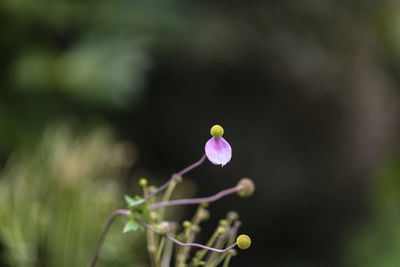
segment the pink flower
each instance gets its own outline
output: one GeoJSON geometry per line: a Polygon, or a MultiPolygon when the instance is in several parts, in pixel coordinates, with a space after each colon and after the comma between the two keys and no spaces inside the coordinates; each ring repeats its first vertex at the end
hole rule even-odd
{"type": "Polygon", "coordinates": [[[228,163],[231,159],[232,155],[232,151],[231,147],[227,141],[222,137],[224,131],[222,127],[218,125],[214,125],[211,129],[212,138],[208,140],[205,146],[205,151],[206,155],[210,162],[216,165],[221,165],[221,168],[228,163]]]}

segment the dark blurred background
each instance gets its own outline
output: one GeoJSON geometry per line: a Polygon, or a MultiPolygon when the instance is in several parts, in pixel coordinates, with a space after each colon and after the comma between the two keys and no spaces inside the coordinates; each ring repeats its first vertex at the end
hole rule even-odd
{"type": "MultiPolygon", "coordinates": [[[[206,163],[187,175],[188,184],[178,194],[206,196],[236,184],[241,177],[250,177],[256,182],[256,194],[247,200],[232,195],[210,206],[211,218],[206,222],[199,242],[203,242],[229,210],[238,210],[243,224],[240,231],[252,236],[253,246],[233,259],[231,266],[384,266],[400,266],[400,152],[399,148],[400,52],[400,17],[398,0],[318,1],[239,1],[25,0],[1,0],[0,5],[0,190],[0,266],[87,266],[104,221],[113,209],[123,207],[123,194],[138,193],[137,182],[142,175],[158,186],[172,173],[200,159],[212,124],[221,124],[233,149],[233,160],[223,168],[206,163]]],[[[142,233],[122,234],[123,218],[113,228],[104,246],[98,266],[149,266],[142,233]]],[[[195,209],[189,207],[180,213],[182,219],[193,215],[195,209]]]]}

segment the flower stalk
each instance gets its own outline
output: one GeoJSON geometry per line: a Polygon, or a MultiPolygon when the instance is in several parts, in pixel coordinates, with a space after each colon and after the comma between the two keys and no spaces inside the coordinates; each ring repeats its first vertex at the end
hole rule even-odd
{"type": "Polygon", "coordinates": [[[240,186],[237,186],[221,191],[213,196],[200,198],[182,199],[156,203],[149,206],[148,209],[150,210],[154,210],[163,207],[171,206],[184,205],[189,205],[214,202],[227,195],[232,194],[241,190],[243,188],[240,186]]]}
{"type": "Polygon", "coordinates": [[[203,155],[200,160],[194,163],[177,173],[171,176],[171,178],[164,184],[151,193],[145,198],[146,200],[152,196],[159,193],[160,192],[167,188],[169,185],[171,183],[180,177],[187,173],[193,169],[197,167],[203,163],[206,157],[206,155],[203,155]]]}

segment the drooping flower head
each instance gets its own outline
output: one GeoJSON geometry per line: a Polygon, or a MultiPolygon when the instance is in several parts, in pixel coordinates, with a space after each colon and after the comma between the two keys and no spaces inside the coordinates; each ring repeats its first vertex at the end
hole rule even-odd
{"type": "Polygon", "coordinates": [[[228,163],[231,159],[232,155],[232,150],[229,144],[222,136],[224,132],[223,128],[219,125],[214,125],[210,131],[212,138],[208,140],[205,146],[205,151],[206,155],[210,162],[216,165],[221,165],[222,167],[228,163]]]}

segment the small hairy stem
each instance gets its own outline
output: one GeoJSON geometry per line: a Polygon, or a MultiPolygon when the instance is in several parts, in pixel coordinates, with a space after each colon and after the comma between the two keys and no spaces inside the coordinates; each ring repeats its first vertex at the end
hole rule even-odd
{"type": "Polygon", "coordinates": [[[158,189],[151,193],[145,198],[146,200],[152,196],[160,192],[168,187],[170,183],[174,181],[185,174],[203,163],[206,157],[206,155],[204,154],[199,161],[196,162],[182,170],[175,174],[164,184],[158,188],[158,189]]]}
{"type": "Polygon", "coordinates": [[[153,267],[157,267],[156,260],[155,250],[154,237],[154,232],[148,230],[146,231],[147,239],[147,246],[150,259],[151,266],[153,267]]]}
{"type": "Polygon", "coordinates": [[[200,223],[204,218],[202,218],[201,214],[205,208],[201,205],[198,206],[200,207],[198,207],[194,216],[192,219],[192,224],[195,225],[199,225],[200,223]]]}
{"type": "MultiPolygon", "coordinates": [[[[188,255],[191,247],[190,246],[186,246],[180,248],[177,258],[177,266],[179,267],[183,267],[185,266],[185,262],[188,255]]],[[[195,235],[195,233],[190,230],[190,227],[189,227],[185,229],[186,241],[186,243],[190,243],[193,242],[195,235]]]]}
{"type": "MultiPolygon", "coordinates": [[[[151,267],[157,267],[156,250],[157,245],[158,241],[158,236],[156,237],[153,232],[147,229],[146,228],[147,248],[151,265],[151,267]]],[[[149,196],[146,201],[150,204],[154,203],[156,201],[156,197],[154,195],[152,196],[146,195],[149,196]]],[[[150,222],[152,223],[156,223],[156,219],[150,216],[150,222]]]]}
{"type": "Polygon", "coordinates": [[[161,267],[169,267],[170,265],[171,258],[173,250],[173,242],[169,240],[166,240],[166,243],[165,248],[161,262],[161,267]]]}
{"type": "Polygon", "coordinates": [[[222,261],[223,261],[226,256],[228,256],[228,252],[227,252],[220,255],[216,256],[216,258],[211,261],[206,263],[206,266],[212,267],[216,266],[222,261]]]}
{"type": "Polygon", "coordinates": [[[223,266],[224,267],[228,267],[229,265],[229,263],[231,259],[232,255],[227,255],[224,261],[223,266]]]}
{"type": "Polygon", "coordinates": [[[156,261],[158,266],[160,265],[161,255],[165,245],[166,240],[163,236],[160,241],[159,245],[157,249],[156,257],[156,261]]]}
{"type": "Polygon", "coordinates": [[[101,234],[97,244],[96,247],[95,252],[92,258],[90,265],[90,267],[94,267],[98,258],[104,239],[109,229],[115,218],[119,215],[129,215],[131,211],[127,210],[119,209],[112,213],[108,219],[106,224],[101,234]]]}
{"type": "MultiPolygon", "coordinates": [[[[164,234],[166,238],[177,244],[181,246],[185,246],[198,247],[203,249],[222,253],[227,251],[237,246],[237,243],[236,242],[224,249],[218,249],[206,246],[201,244],[195,243],[185,243],[181,242],[178,240],[167,234],[164,234]]],[[[137,219],[136,221],[144,227],[149,230],[155,233],[162,234],[161,232],[151,227],[145,223],[140,220],[137,219]]]]}
{"type": "Polygon", "coordinates": [[[148,210],[152,210],[157,209],[163,207],[181,205],[188,205],[213,202],[227,195],[232,194],[242,189],[242,187],[240,186],[237,186],[230,188],[222,191],[212,196],[208,197],[199,198],[185,199],[174,200],[156,203],[148,206],[148,210]]]}
{"type": "MultiPolygon", "coordinates": [[[[171,182],[166,191],[162,199],[162,202],[166,202],[169,201],[170,198],[177,184],[177,181],[175,180],[172,182],[171,182]]],[[[162,221],[164,216],[165,209],[160,209],[159,214],[159,221],[162,221]]]]}

